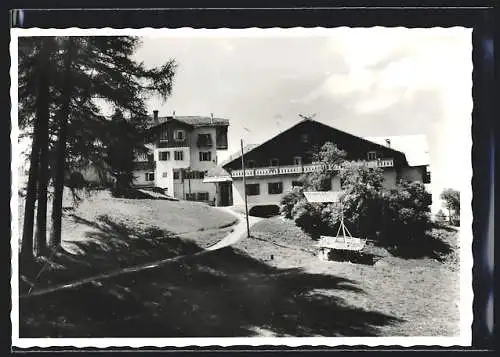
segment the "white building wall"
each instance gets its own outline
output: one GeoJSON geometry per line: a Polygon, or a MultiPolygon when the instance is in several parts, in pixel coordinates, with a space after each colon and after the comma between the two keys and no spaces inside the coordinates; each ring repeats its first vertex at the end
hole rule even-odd
{"type": "Polygon", "coordinates": [[[416,181],[423,182],[423,169],[420,167],[407,167],[403,169],[402,174],[402,178],[406,179],[410,181],[416,181]]]}
{"type": "MultiPolygon", "coordinates": [[[[249,209],[254,206],[261,205],[279,205],[280,200],[284,195],[292,190],[292,182],[299,179],[300,175],[282,175],[278,176],[274,176],[255,178],[250,177],[246,179],[246,184],[253,184],[257,183],[260,184],[260,195],[248,195],[247,200],[249,209]],[[268,184],[273,182],[283,182],[283,192],[280,194],[268,194],[268,184]]],[[[244,195],[243,180],[238,178],[233,180],[232,188],[233,190],[233,205],[239,206],[244,204],[244,195]]],[[[332,190],[340,190],[340,180],[337,176],[332,179],[332,190]]]]}
{"type": "Polygon", "coordinates": [[[216,166],[217,159],[216,142],[216,129],[209,127],[203,127],[199,128],[196,128],[190,133],[191,137],[191,155],[190,160],[191,166],[191,170],[206,171],[216,166]],[[197,145],[198,134],[210,134],[211,136],[213,145],[209,148],[204,147],[200,148],[197,145]],[[211,161],[200,161],[199,152],[211,152],[211,161]]]}
{"type": "Polygon", "coordinates": [[[389,189],[395,187],[397,183],[397,174],[395,169],[386,169],[385,171],[384,169],[383,175],[384,179],[383,186],[385,189],[389,189]]]}
{"type": "Polygon", "coordinates": [[[189,147],[178,147],[174,148],[158,148],[154,150],[154,160],[156,161],[155,178],[155,186],[160,187],[167,190],[167,194],[172,194],[174,190],[173,170],[181,168],[188,168],[190,165],[190,152],[189,147]],[[159,161],[160,152],[166,152],[170,152],[170,159],[165,161],[159,161]],[[175,151],[183,151],[183,160],[175,160],[175,151]]]}
{"type": "Polygon", "coordinates": [[[214,183],[203,183],[203,179],[193,179],[189,180],[185,179],[183,183],[181,180],[175,180],[173,185],[174,187],[174,193],[176,198],[183,199],[185,198],[185,194],[190,193],[208,192],[209,196],[209,200],[213,200],[216,195],[216,187],[214,183]]]}
{"type": "MultiPolygon", "coordinates": [[[[152,170],[134,170],[133,175],[134,175],[132,183],[136,186],[151,186],[155,185],[155,181],[147,181],[146,178],[146,173],[152,173],[155,171],[151,169],[152,170]]],[[[156,180],[156,175],[155,173],[155,178],[156,180]]]]}
{"type": "MultiPolygon", "coordinates": [[[[248,205],[249,209],[254,206],[261,205],[278,205],[283,196],[292,189],[292,181],[295,181],[299,179],[300,175],[286,175],[281,176],[273,176],[256,178],[250,177],[246,179],[246,183],[249,184],[260,183],[260,194],[247,196],[248,205]],[[268,182],[283,182],[283,194],[268,194],[268,182]]],[[[244,205],[244,197],[243,180],[240,178],[233,179],[232,187],[233,191],[233,204],[237,206],[244,205]]],[[[384,188],[390,188],[396,186],[396,172],[393,168],[389,170],[384,170],[384,188]]],[[[338,176],[332,177],[332,191],[341,191],[340,179],[338,176]]]]}

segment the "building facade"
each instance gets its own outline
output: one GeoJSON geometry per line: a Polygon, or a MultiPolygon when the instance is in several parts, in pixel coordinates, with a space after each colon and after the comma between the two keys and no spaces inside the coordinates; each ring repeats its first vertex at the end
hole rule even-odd
{"type": "MultiPolygon", "coordinates": [[[[315,153],[327,142],[332,142],[347,153],[346,160],[353,161],[362,161],[373,167],[377,167],[383,169],[384,183],[385,188],[394,187],[399,179],[406,179],[425,183],[430,182],[428,165],[410,166],[404,153],[393,149],[388,145],[381,145],[347,133],[310,119],[302,121],[260,145],[244,150],[245,175],[247,199],[249,210],[257,206],[278,205],[282,197],[294,187],[300,185],[299,178],[305,174],[319,169],[319,164],[314,161],[315,153]]],[[[221,197],[224,202],[230,201],[231,205],[244,205],[245,191],[243,184],[242,156],[237,154],[221,165],[226,173],[204,178],[206,182],[214,182],[216,187],[231,184],[230,199],[221,197]]],[[[341,191],[340,177],[333,177],[329,185],[331,191],[341,191]]]]}
{"type": "Polygon", "coordinates": [[[148,154],[137,155],[133,185],[140,187],[157,187],[163,189],[166,194],[180,199],[200,201],[211,203],[215,202],[216,189],[215,185],[202,182],[208,170],[217,166],[217,151],[228,149],[227,132],[230,121],[221,118],[194,116],[180,116],[158,117],[158,112],[154,111],[153,124],[148,130],[145,136],[145,143],[149,150],[148,154]]]}

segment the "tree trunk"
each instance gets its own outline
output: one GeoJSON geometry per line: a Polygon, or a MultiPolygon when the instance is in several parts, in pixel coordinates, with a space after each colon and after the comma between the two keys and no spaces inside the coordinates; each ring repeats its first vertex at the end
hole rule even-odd
{"type": "Polygon", "coordinates": [[[41,59],[41,65],[42,69],[40,77],[39,91],[37,101],[37,118],[40,124],[39,129],[39,154],[40,152],[39,163],[38,190],[38,197],[36,223],[36,231],[34,245],[36,256],[44,255],[46,250],[47,204],[48,168],[48,164],[49,118],[49,88],[47,72],[47,63],[48,59],[47,51],[43,49],[41,59]]]}
{"type": "Polygon", "coordinates": [[[49,243],[51,248],[55,249],[59,248],[62,240],[61,235],[62,213],[62,205],[64,189],[64,178],[66,166],[65,158],[66,154],[67,125],[69,114],[69,106],[71,98],[71,65],[73,53],[73,39],[69,36],[65,61],[65,78],[62,107],[59,119],[59,136],[57,144],[54,183],[54,195],[51,218],[52,222],[52,226],[49,243]]]}
{"type": "Polygon", "coordinates": [[[42,101],[47,99],[47,76],[45,68],[45,63],[47,55],[47,51],[44,44],[42,44],[37,65],[37,69],[39,77],[37,100],[37,115],[35,120],[30,164],[29,175],[25,205],[25,209],[23,227],[23,235],[21,245],[21,258],[24,263],[28,263],[32,261],[34,257],[33,244],[34,218],[34,214],[37,192],[37,187],[39,170],[40,138],[40,130],[43,125],[42,121],[49,119],[40,115],[39,111],[42,106],[42,101]]]}
{"type": "Polygon", "coordinates": [[[37,192],[38,171],[39,161],[39,146],[38,142],[39,120],[35,121],[30,163],[29,176],[27,188],[27,192],[25,202],[25,209],[23,227],[23,233],[21,245],[21,258],[24,263],[28,263],[34,259],[33,245],[34,214],[37,192]]]}

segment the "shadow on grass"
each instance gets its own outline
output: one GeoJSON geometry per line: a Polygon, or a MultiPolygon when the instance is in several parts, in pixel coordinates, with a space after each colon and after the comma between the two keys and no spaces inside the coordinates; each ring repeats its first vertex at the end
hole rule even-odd
{"type": "Polygon", "coordinates": [[[395,256],[406,259],[415,259],[427,257],[437,260],[441,262],[445,261],[447,256],[454,251],[446,236],[447,235],[451,235],[455,236],[457,231],[449,231],[440,229],[433,229],[424,234],[424,235],[420,240],[412,242],[408,244],[399,246],[396,249],[388,250],[395,256]]]}
{"type": "Polygon", "coordinates": [[[185,239],[181,239],[168,230],[162,230],[156,227],[149,227],[145,229],[134,228],[122,223],[113,222],[107,215],[98,216],[95,222],[89,221],[76,215],[72,215],[75,222],[89,226],[94,229],[86,233],[86,239],[79,241],[67,241],[63,243],[69,250],[59,249],[47,258],[40,259],[33,264],[28,266],[24,265],[20,281],[21,294],[30,289],[30,284],[35,283],[34,290],[60,283],[70,282],[100,274],[114,271],[123,268],[187,254],[193,254],[202,250],[197,244],[185,239]]]}
{"type": "Polygon", "coordinates": [[[196,256],[188,256],[181,260],[154,269],[135,272],[71,289],[21,300],[20,305],[21,322],[20,333],[22,337],[216,337],[256,336],[258,331],[266,330],[278,336],[375,336],[379,334],[378,327],[402,321],[393,317],[377,312],[363,310],[349,305],[346,301],[335,295],[335,291],[347,291],[351,294],[363,294],[354,281],[329,275],[307,273],[299,269],[280,269],[274,268],[237,250],[228,247],[223,249],[196,256]]]}
{"type": "Polygon", "coordinates": [[[448,232],[456,232],[458,231],[458,227],[450,225],[449,223],[434,222],[432,225],[432,227],[436,229],[440,229],[444,230],[448,232]]]}

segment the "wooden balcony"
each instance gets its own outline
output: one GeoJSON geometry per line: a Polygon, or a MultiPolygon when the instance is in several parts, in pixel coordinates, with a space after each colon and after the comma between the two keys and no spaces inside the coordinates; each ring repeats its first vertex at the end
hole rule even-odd
{"type": "MultiPolygon", "coordinates": [[[[251,168],[245,169],[245,176],[248,177],[273,176],[280,175],[293,175],[297,174],[310,173],[318,170],[322,168],[323,164],[308,164],[304,165],[279,166],[275,167],[265,167],[251,168]]],[[[394,165],[393,159],[379,159],[381,160],[363,161],[370,167],[387,168],[395,166],[394,165]]],[[[231,177],[236,178],[243,177],[243,169],[231,171],[231,177]]],[[[333,168],[340,168],[338,166],[333,168]]]]}

